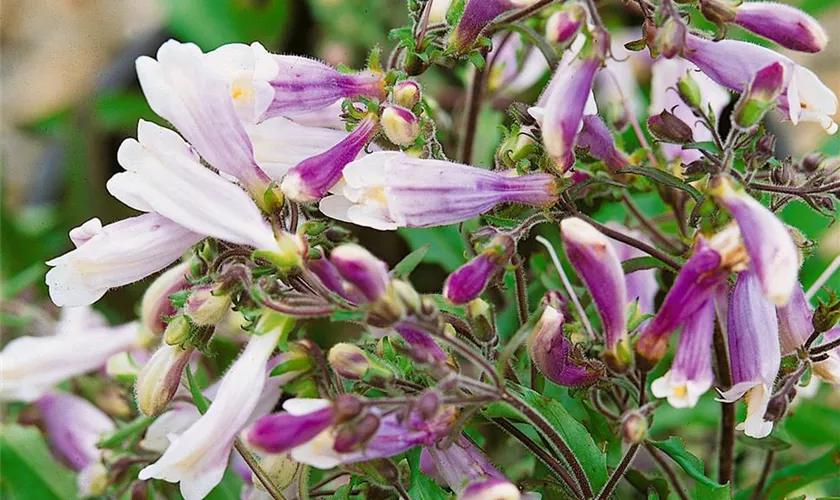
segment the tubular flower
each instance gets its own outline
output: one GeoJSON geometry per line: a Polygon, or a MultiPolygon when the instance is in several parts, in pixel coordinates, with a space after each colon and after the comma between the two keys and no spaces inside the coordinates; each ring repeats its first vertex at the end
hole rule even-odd
{"type": "Polygon", "coordinates": [[[577,147],[587,149],[589,154],[595,158],[602,161],[610,172],[616,173],[623,168],[630,166],[630,162],[627,156],[621,151],[616,148],[615,142],[612,134],[603,121],[598,115],[592,114],[583,117],[582,126],[577,138],[577,147]]]}
{"type": "Polygon", "coordinates": [[[458,305],[465,304],[475,299],[482,293],[493,277],[499,274],[514,252],[516,243],[510,236],[500,235],[489,242],[484,250],[477,256],[456,270],[447,277],[443,287],[443,296],[452,303],[458,305]]]}
{"type": "Polygon", "coordinates": [[[96,445],[104,435],[116,430],[116,425],[106,414],[84,399],[68,393],[58,392],[47,392],[34,403],[41,415],[53,451],[75,470],[79,472],[77,479],[80,498],[103,494],[108,482],[108,472],[102,462],[102,450],[96,445]]]}
{"type": "Polygon", "coordinates": [[[572,387],[578,387],[587,386],[597,382],[604,373],[603,365],[595,361],[586,359],[575,351],[574,345],[565,335],[563,328],[565,321],[563,314],[552,306],[546,306],[541,316],[527,340],[528,351],[532,361],[545,377],[561,386],[572,387]]]}
{"type": "Polygon", "coordinates": [[[97,302],[108,290],[138,281],[164,268],[176,260],[203,237],[155,213],[149,213],[116,222],[103,227],[99,219],[95,218],[69,232],[76,249],[46,262],[52,269],[45,275],[52,301],[58,306],[83,306],[97,302]],[[77,237],[84,232],[84,238],[77,237]]]}
{"type": "Polygon", "coordinates": [[[568,218],[561,221],[561,232],[569,261],[585,283],[598,310],[604,332],[610,362],[618,368],[627,365],[629,352],[628,335],[626,324],[627,316],[627,292],[625,280],[618,254],[609,239],[588,223],[578,218],[568,218]]]}
{"type": "Polygon", "coordinates": [[[13,339],[0,352],[0,401],[18,401],[31,402],[56,385],[66,380],[102,368],[113,354],[128,351],[136,346],[138,326],[135,322],[115,327],[106,326],[104,321],[87,308],[67,308],[62,311],[62,317],[58,324],[54,335],[38,337],[26,336],[13,339]]]}
{"type": "Polygon", "coordinates": [[[795,125],[802,121],[813,121],[819,123],[827,133],[834,134],[838,127],[831,117],[836,114],[838,103],[836,95],[811,71],[795,63],[790,59],[769,49],[743,41],[723,40],[716,42],[689,34],[686,39],[685,58],[693,63],[715,82],[738,92],[744,92],[753,77],[759,70],[777,62],[786,67],[786,78],[785,89],[779,99],[779,108],[795,125]]]}
{"type": "Polygon", "coordinates": [[[505,12],[519,7],[523,7],[533,4],[537,0],[467,0],[461,18],[449,36],[448,49],[453,52],[460,53],[466,53],[471,49],[481,33],[491,21],[505,12]]]}
{"type": "Polygon", "coordinates": [[[773,304],[764,297],[758,277],[753,270],[741,273],[730,298],[727,325],[733,385],[729,390],[721,393],[721,400],[732,403],[745,395],[747,402],[747,416],[745,421],[736,427],[750,437],[759,438],[766,437],[772,431],[773,423],[764,419],[765,413],[772,394],[774,383],[779,370],[781,357],[777,322],[773,304]]]}
{"type": "Polygon", "coordinates": [[[766,297],[776,305],[784,305],[790,297],[796,285],[799,268],[799,257],[797,248],[786,227],[776,215],[743,190],[736,190],[728,179],[720,177],[712,181],[711,190],[716,199],[731,213],[738,223],[750,260],[750,267],[754,269],[766,297]]]}
{"type": "Polygon", "coordinates": [[[651,391],[656,398],[666,398],[671,406],[678,408],[693,408],[701,397],[711,386],[714,380],[711,356],[715,317],[715,307],[714,298],[708,298],[693,317],[683,323],[675,356],[670,370],[651,383],[651,391]]]}
{"type": "Polygon", "coordinates": [[[498,500],[519,500],[522,496],[517,487],[492,465],[490,461],[462,435],[457,441],[446,448],[442,449],[436,445],[425,448],[434,462],[426,464],[427,469],[436,471],[432,477],[439,477],[454,491],[458,500],[475,500],[492,498],[498,500]]]}
{"type": "Polygon", "coordinates": [[[538,206],[548,206],[556,202],[555,181],[550,174],[537,174],[512,176],[479,168],[439,160],[417,159],[400,152],[375,152],[351,163],[344,170],[345,183],[340,195],[327,196],[318,206],[324,214],[332,218],[382,230],[391,230],[400,227],[429,227],[457,223],[484,213],[500,203],[510,202],[538,206]]]}
{"type": "Polygon", "coordinates": [[[547,72],[549,68],[545,58],[539,50],[527,44],[523,37],[517,33],[507,36],[503,34],[496,35],[493,39],[493,48],[488,54],[488,58],[492,61],[492,65],[489,69],[486,77],[487,81],[486,85],[490,92],[499,92],[508,96],[516,96],[532,88],[547,72]]]}
{"type": "MultiPolygon", "coordinates": [[[[636,301],[638,305],[638,314],[654,314],[654,300],[660,288],[656,278],[656,271],[652,269],[634,271],[624,276],[627,289],[627,298],[630,303],[636,301]]],[[[611,242],[615,247],[621,262],[648,255],[640,250],[617,240],[611,239],[611,242]]],[[[609,227],[639,240],[650,244],[649,239],[642,232],[629,229],[617,223],[608,223],[609,227]]]]}
{"type": "Polygon", "coordinates": [[[174,440],[163,455],[155,462],[140,471],[139,478],[143,480],[154,478],[180,483],[180,491],[186,500],[196,500],[204,497],[220,482],[226,468],[234,440],[239,432],[248,422],[261,397],[267,378],[266,368],[269,357],[275,348],[280,337],[288,333],[293,323],[289,318],[277,322],[274,328],[264,333],[252,336],[244,351],[225,374],[208,410],[194,423],[174,440]]]}
{"type": "Polygon", "coordinates": [[[390,281],[387,265],[364,248],[354,244],[345,244],[333,249],[329,259],[339,275],[363,295],[368,302],[375,302],[385,295],[390,281]]]}

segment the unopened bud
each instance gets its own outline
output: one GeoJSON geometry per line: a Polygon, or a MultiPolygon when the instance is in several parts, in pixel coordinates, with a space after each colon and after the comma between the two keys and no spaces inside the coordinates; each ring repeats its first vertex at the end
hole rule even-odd
{"type": "Polygon", "coordinates": [[[183,315],[178,315],[171,320],[164,331],[163,339],[166,344],[171,345],[183,345],[190,339],[192,332],[192,328],[189,320],[183,315]]]}
{"type": "Polygon", "coordinates": [[[284,207],[285,197],[279,185],[275,182],[271,182],[264,192],[261,207],[265,212],[270,214],[278,212],[284,207]]]}
{"type": "Polygon", "coordinates": [[[136,381],[136,399],[139,410],[145,415],[152,416],[159,414],[170,402],[180,384],[182,373],[194,349],[191,345],[185,348],[178,345],[171,345],[164,343],[154,354],[141,371],[136,381]]]}
{"type": "Polygon", "coordinates": [[[622,417],[621,426],[621,431],[624,441],[629,444],[637,444],[642,442],[647,437],[648,429],[648,424],[647,419],[640,411],[632,411],[627,413],[622,417]]]}
{"type": "Polygon", "coordinates": [[[656,37],[656,43],[661,55],[667,59],[670,59],[682,54],[687,32],[685,24],[678,18],[673,16],[668,18],[658,30],[656,37]]]}
{"type": "Polygon", "coordinates": [[[594,360],[584,359],[580,353],[576,352],[573,345],[565,336],[563,328],[565,321],[561,312],[547,305],[527,340],[527,348],[533,363],[544,376],[559,385],[570,387],[580,387],[590,385],[598,381],[604,373],[604,368],[602,364],[594,360]]]}
{"type": "Polygon", "coordinates": [[[184,306],[184,313],[194,325],[201,326],[213,326],[220,322],[222,318],[230,309],[232,299],[231,295],[217,286],[209,285],[202,285],[193,289],[184,306]]]}
{"type": "Polygon", "coordinates": [[[395,280],[390,281],[388,292],[388,296],[392,296],[402,304],[408,313],[416,313],[420,311],[422,307],[422,298],[410,283],[402,280],[395,280]]]}
{"type": "Polygon", "coordinates": [[[361,413],[363,406],[360,400],[356,396],[349,394],[341,394],[334,400],[334,417],[335,423],[340,424],[348,421],[354,418],[361,413]]]}
{"type": "Polygon", "coordinates": [[[391,378],[393,374],[383,366],[373,360],[360,348],[354,344],[344,343],[340,343],[333,346],[330,350],[328,356],[328,360],[334,371],[344,378],[351,380],[359,380],[384,379],[391,378]]]}
{"type": "Polygon", "coordinates": [[[429,389],[422,394],[419,398],[416,405],[416,409],[421,416],[423,418],[428,420],[434,417],[439,411],[441,403],[441,394],[433,389],[429,389]]]}
{"type": "Polygon", "coordinates": [[[701,0],[700,3],[701,12],[706,19],[719,26],[734,20],[736,16],[735,3],[728,0],[701,0]]]}
{"type": "Polygon", "coordinates": [[[700,87],[695,78],[691,76],[691,72],[686,72],[678,81],[677,87],[680,98],[689,106],[697,110],[702,109],[702,93],[700,87]]]}
{"type": "Polygon", "coordinates": [[[476,298],[467,305],[466,311],[468,320],[475,336],[479,340],[486,343],[493,342],[497,337],[493,312],[491,306],[484,299],[476,298]]]}
{"type": "Polygon", "coordinates": [[[448,276],[444,284],[443,293],[444,297],[450,302],[457,305],[465,304],[478,297],[488,285],[493,277],[499,273],[515,251],[516,243],[512,237],[504,235],[494,237],[481,253],[466,264],[462,266],[448,276]]]}
{"type": "Polygon", "coordinates": [[[345,244],[335,248],[332,252],[330,258],[331,262],[342,277],[360,291],[369,302],[374,302],[383,297],[387,289],[390,280],[387,265],[361,246],[354,244],[345,244]]]}
{"type": "Polygon", "coordinates": [[[812,322],[815,331],[822,332],[826,332],[832,329],[840,319],[840,302],[834,298],[834,300],[827,303],[820,302],[814,311],[812,322]]]}
{"type": "Polygon", "coordinates": [[[657,139],[663,142],[683,144],[693,142],[694,140],[693,133],[691,127],[675,115],[669,111],[665,110],[659,114],[649,117],[648,122],[648,127],[652,135],[657,139]]]}
{"type": "Polygon", "coordinates": [[[413,144],[419,135],[420,131],[419,121],[416,115],[408,109],[400,106],[391,105],[385,107],[381,116],[380,122],[386,135],[391,142],[399,146],[409,146],[413,144]]]}
{"type": "MultiPolygon", "coordinates": [[[[420,84],[412,80],[404,80],[395,84],[393,88],[393,97],[396,104],[405,108],[410,109],[420,102],[422,95],[420,84]]],[[[439,0],[435,0],[436,4],[439,0]]]]}
{"type": "Polygon", "coordinates": [[[808,173],[812,173],[820,170],[825,161],[828,157],[824,153],[818,152],[814,152],[808,154],[804,156],[800,164],[801,170],[808,173]]]}
{"type": "Polygon", "coordinates": [[[556,44],[565,45],[571,42],[578,34],[586,18],[586,11],[580,3],[575,2],[566,6],[549,17],[546,23],[545,36],[548,41],[556,44]]]}
{"type": "Polygon", "coordinates": [[[360,450],[374,436],[380,425],[380,419],[372,413],[368,413],[356,421],[343,426],[336,435],[333,448],[337,453],[348,453],[360,450]]]}
{"type": "Polygon", "coordinates": [[[148,288],[144,294],[141,305],[141,323],[153,333],[158,334],[163,333],[167,325],[164,318],[172,316],[177,312],[169,297],[174,294],[184,289],[189,285],[185,276],[190,272],[190,262],[184,262],[176,265],[159,276],[148,288]]]}
{"type": "Polygon", "coordinates": [[[302,341],[298,342],[290,343],[289,350],[281,354],[275,358],[276,362],[271,371],[270,376],[275,377],[282,376],[287,383],[294,379],[299,375],[308,372],[315,365],[308,349],[301,345],[302,341]]]}
{"type": "Polygon", "coordinates": [[[756,126],[764,116],[775,104],[785,85],[785,68],[780,62],[775,62],[757,71],[749,87],[739,100],[733,113],[733,123],[742,130],[750,130],[756,126]]]}
{"type": "Polygon", "coordinates": [[[253,258],[266,260],[275,266],[281,269],[293,269],[301,266],[303,262],[303,256],[306,255],[307,249],[305,241],[298,235],[286,232],[282,232],[280,235],[275,237],[278,246],[272,250],[267,250],[263,249],[257,250],[253,253],[253,258]]]}

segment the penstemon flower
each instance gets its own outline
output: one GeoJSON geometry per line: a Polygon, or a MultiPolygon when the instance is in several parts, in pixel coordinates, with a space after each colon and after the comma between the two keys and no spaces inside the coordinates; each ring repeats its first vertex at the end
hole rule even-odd
{"type": "Polygon", "coordinates": [[[515,241],[510,236],[500,235],[491,240],[480,254],[448,276],[443,286],[443,296],[452,303],[459,305],[465,304],[477,298],[485,289],[493,277],[499,274],[515,250],[515,241]]]}
{"type": "Polygon", "coordinates": [[[479,215],[502,203],[519,203],[536,206],[548,206],[556,202],[555,182],[549,174],[534,174],[517,176],[439,160],[412,158],[401,152],[375,152],[351,163],[344,170],[344,184],[340,195],[328,196],[321,201],[319,207],[324,214],[332,218],[382,230],[391,230],[400,227],[428,227],[457,223],[479,215]]]}
{"type": "Polygon", "coordinates": [[[458,23],[449,35],[448,50],[458,53],[466,53],[471,49],[479,36],[491,21],[505,12],[520,7],[526,7],[532,4],[537,0],[467,0],[461,17],[458,23]]]}
{"type": "Polygon", "coordinates": [[[536,366],[545,377],[559,385],[570,387],[588,386],[598,381],[603,374],[605,368],[596,361],[585,359],[574,351],[574,346],[564,333],[564,326],[565,320],[563,314],[549,304],[544,310],[527,341],[528,352],[536,366]]]}

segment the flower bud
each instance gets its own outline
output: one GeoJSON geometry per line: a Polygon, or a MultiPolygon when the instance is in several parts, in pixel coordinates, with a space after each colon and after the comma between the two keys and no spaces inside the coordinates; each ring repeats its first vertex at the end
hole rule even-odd
{"type": "MultiPolygon", "coordinates": [[[[810,53],[820,52],[824,49],[828,41],[827,33],[816,19],[799,9],[792,6],[774,2],[763,2],[744,2],[734,9],[734,19],[727,20],[749,30],[758,35],[773,41],[789,49],[810,53]]],[[[721,3],[721,0],[714,1],[704,0],[703,3],[721,3]]]]}
{"type": "Polygon", "coordinates": [[[826,332],[834,328],[840,318],[840,301],[835,300],[826,303],[820,302],[813,313],[812,320],[812,325],[815,331],[822,332],[826,332]]]}
{"type": "Polygon", "coordinates": [[[734,110],[732,119],[734,124],[742,130],[746,131],[756,127],[764,116],[775,104],[778,97],[781,93],[785,86],[785,67],[777,61],[757,71],[750,85],[739,100],[734,110]]]}
{"type": "Polygon", "coordinates": [[[307,246],[305,241],[300,236],[283,231],[280,235],[274,235],[277,243],[277,248],[273,250],[258,250],[253,253],[253,257],[263,259],[277,267],[284,270],[300,267],[303,262],[303,257],[307,252],[307,246]]]}
{"type": "Polygon", "coordinates": [[[657,31],[656,40],[656,44],[662,56],[667,59],[671,59],[681,54],[684,46],[687,32],[686,27],[678,17],[670,16],[657,31]]]}
{"type": "Polygon", "coordinates": [[[429,420],[436,416],[441,405],[441,394],[433,389],[429,389],[421,394],[417,401],[416,408],[417,411],[423,419],[429,420]]]}
{"type": "Polygon", "coordinates": [[[330,260],[340,275],[359,290],[369,302],[374,302],[383,297],[387,289],[390,280],[387,265],[361,246],[354,244],[345,244],[335,248],[331,253],[330,260]]]}
{"type": "MultiPolygon", "coordinates": [[[[393,99],[396,104],[405,108],[410,109],[420,102],[422,95],[420,84],[412,80],[403,80],[395,84],[393,88],[393,99]]],[[[436,4],[439,0],[435,0],[436,4]]]]}
{"type": "Polygon", "coordinates": [[[468,303],[466,308],[467,318],[475,336],[479,340],[486,343],[490,343],[497,340],[497,335],[492,307],[484,300],[477,298],[468,303]]]}
{"type": "Polygon", "coordinates": [[[339,424],[346,422],[354,418],[362,412],[363,408],[360,400],[356,396],[349,394],[342,394],[335,398],[333,405],[333,409],[335,422],[339,424]]]}
{"type": "Polygon", "coordinates": [[[655,138],[663,142],[682,144],[689,143],[694,141],[693,132],[691,127],[675,115],[668,110],[664,110],[660,114],[649,117],[648,122],[648,129],[655,138]]]}
{"type": "Polygon", "coordinates": [[[481,33],[491,21],[503,13],[514,8],[531,4],[536,0],[466,0],[466,4],[459,22],[452,31],[449,37],[447,51],[458,54],[465,54],[470,51],[481,33]]]}
{"type": "Polygon", "coordinates": [[[647,438],[648,430],[648,424],[647,419],[640,411],[631,411],[622,416],[621,427],[621,433],[625,442],[629,444],[636,444],[640,443],[647,438]]]}
{"type": "Polygon", "coordinates": [[[153,416],[159,414],[168,404],[174,395],[180,383],[182,373],[194,349],[192,346],[182,347],[178,345],[171,345],[164,343],[154,354],[141,371],[137,379],[135,394],[138,408],[144,415],[153,416]]]}
{"type": "Polygon", "coordinates": [[[701,89],[695,78],[691,76],[691,72],[686,72],[683,76],[679,78],[677,85],[677,89],[680,97],[685,103],[694,109],[698,110],[702,109],[703,98],[701,89]]]}
{"type": "Polygon", "coordinates": [[[585,359],[575,349],[573,345],[565,336],[563,328],[565,322],[563,314],[553,307],[547,306],[536,324],[527,340],[527,348],[533,363],[545,377],[559,385],[570,387],[581,387],[590,385],[598,381],[604,373],[604,367],[599,362],[585,359]]]}
{"type": "Polygon", "coordinates": [[[515,249],[516,242],[512,237],[505,235],[499,235],[494,238],[479,255],[450,274],[444,283],[443,292],[444,297],[452,303],[458,305],[465,304],[476,298],[482,293],[493,277],[499,273],[511,257],[515,249]]]}
{"type": "MultiPolygon", "coordinates": [[[[305,341],[291,342],[288,351],[282,353],[273,359],[277,362],[273,367],[270,374],[273,377],[280,377],[288,383],[297,378],[298,375],[308,372],[314,365],[314,361],[307,346],[303,345],[305,341]]],[[[283,382],[277,385],[285,385],[283,382]]]]}
{"type": "Polygon", "coordinates": [[[159,276],[147,289],[143,296],[140,315],[142,324],[155,334],[162,334],[167,325],[163,318],[172,316],[177,312],[169,297],[175,293],[188,287],[187,275],[190,267],[190,262],[184,262],[174,266],[159,276]]]}
{"type": "Polygon", "coordinates": [[[354,344],[344,343],[340,343],[333,346],[330,350],[328,356],[329,363],[333,370],[342,377],[351,380],[372,380],[377,379],[379,380],[391,378],[393,375],[388,369],[371,359],[366,352],[354,344]]]}
{"type": "Polygon", "coordinates": [[[418,137],[420,132],[419,121],[416,115],[408,109],[400,106],[392,105],[384,106],[380,119],[380,121],[386,136],[393,144],[404,147],[412,145],[418,137]]]}
{"type": "Polygon", "coordinates": [[[736,15],[735,3],[729,0],[701,0],[700,2],[701,12],[706,19],[719,26],[734,20],[736,15]]]}
{"type": "Polygon", "coordinates": [[[190,339],[192,332],[192,328],[189,320],[183,315],[178,315],[171,320],[167,326],[163,336],[164,342],[169,345],[183,345],[190,339]]]}
{"type": "MultiPolygon", "coordinates": [[[[259,462],[260,467],[265,474],[271,479],[272,484],[282,491],[292,485],[303,465],[295,461],[287,454],[266,454],[259,462]]],[[[262,482],[256,475],[252,473],[251,482],[257,490],[266,491],[262,482]]]]}
{"type": "Polygon", "coordinates": [[[586,18],[586,11],[580,3],[576,2],[568,5],[551,15],[546,22],[545,34],[545,38],[550,42],[561,45],[565,45],[571,42],[578,34],[586,18]]]}
{"type": "Polygon", "coordinates": [[[222,318],[230,309],[232,298],[230,294],[222,290],[220,286],[206,285],[201,285],[193,289],[184,306],[184,313],[190,320],[193,325],[202,326],[213,326],[220,322],[222,318]]]}
{"type": "Polygon", "coordinates": [[[380,426],[380,418],[371,413],[368,413],[359,419],[344,426],[340,429],[336,435],[333,448],[337,453],[348,453],[360,450],[374,435],[380,426]]]}
{"type": "Polygon", "coordinates": [[[812,173],[817,171],[821,169],[825,161],[828,157],[824,153],[818,152],[813,152],[804,156],[800,164],[801,170],[808,173],[812,173]]]}

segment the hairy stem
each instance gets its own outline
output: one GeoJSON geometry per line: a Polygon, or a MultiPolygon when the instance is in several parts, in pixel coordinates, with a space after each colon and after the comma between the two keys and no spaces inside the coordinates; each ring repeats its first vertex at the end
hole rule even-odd
{"type": "Polygon", "coordinates": [[[669,479],[672,485],[674,490],[681,500],[690,500],[690,498],[685,492],[684,487],[676,473],[665,458],[663,457],[661,452],[649,443],[645,443],[645,448],[654,461],[658,464],[659,468],[664,472],[669,479]]]}
{"type": "MultiPolygon", "coordinates": [[[[472,160],[473,151],[478,122],[478,117],[481,105],[481,98],[483,91],[485,70],[476,68],[474,74],[473,79],[468,91],[466,107],[465,113],[466,117],[464,123],[464,132],[459,150],[459,160],[465,164],[470,164],[472,160]]],[[[485,49],[481,52],[486,59],[487,50],[485,49]]]]}
{"type": "MultiPolygon", "coordinates": [[[[718,481],[722,484],[732,483],[734,471],[735,416],[735,407],[734,403],[721,402],[721,428],[719,448],[719,468],[718,481]]],[[[720,317],[714,333],[714,349],[719,378],[723,387],[728,388],[732,386],[732,376],[726,340],[723,330],[720,325],[720,317]]]]}
{"type": "Polygon", "coordinates": [[[254,456],[247,448],[241,440],[242,439],[237,438],[234,443],[235,448],[258,479],[263,485],[265,489],[274,500],[286,500],[285,496],[282,493],[273,483],[259,464],[259,463],[254,456]]]}
{"type": "Polygon", "coordinates": [[[612,494],[621,478],[622,478],[632,462],[640,445],[637,443],[632,445],[631,445],[601,491],[596,498],[599,500],[607,500],[612,494]]]}

